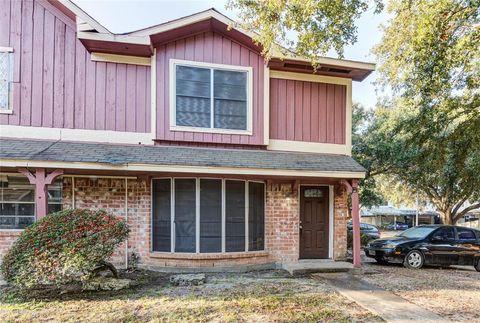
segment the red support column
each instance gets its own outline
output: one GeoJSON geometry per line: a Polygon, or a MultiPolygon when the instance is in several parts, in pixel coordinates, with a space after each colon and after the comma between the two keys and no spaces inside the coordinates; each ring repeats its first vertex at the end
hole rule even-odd
{"type": "Polygon", "coordinates": [[[45,168],[39,168],[35,170],[35,175],[31,173],[27,168],[23,168],[18,171],[28,177],[30,183],[35,185],[35,194],[36,212],[36,216],[37,220],[47,215],[48,209],[48,185],[52,183],[55,178],[63,174],[63,170],[55,170],[47,175],[45,168]]]}
{"type": "Polygon", "coordinates": [[[351,195],[352,209],[353,236],[353,250],[354,248],[353,257],[353,261],[354,267],[361,267],[361,260],[360,256],[361,248],[360,225],[360,216],[359,203],[358,184],[358,180],[352,180],[352,191],[351,195]]]}
{"type": "Polygon", "coordinates": [[[358,180],[352,179],[351,183],[346,180],[342,180],[341,183],[346,187],[347,191],[351,195],[352,211],[353,238],[353,265],[357,268],[361,267],[361,259],[360,254],[361,250],[360,231],[360,218],[359,203],[358,184],[358,180]]]}

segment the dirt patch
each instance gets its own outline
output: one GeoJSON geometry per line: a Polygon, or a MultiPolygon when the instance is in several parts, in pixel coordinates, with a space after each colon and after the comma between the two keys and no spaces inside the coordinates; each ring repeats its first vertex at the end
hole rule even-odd
{"type": "Polygon", "coordinates": [[[480,274],[473,269],[447,268],[430,267],[419,270],[411,270],[399,265],[389,265],[383,266],[372,263],[368,263],[363,266],[369,274],[362,277],[367,281],[375,284],[392,292],[415,304],[430,310],[451,321],[464,322],[480,322],[480,274]]]}
{"type": "Polygon", "coordinates": [[[141,284],[136,288],[114,292],[90,292],[61,294],[50,291],[46,294],[36,293],[23,294],[11,288],[0,289],[0,316],[4,321],[27,322],[36,321],[40,319],[44,321],[109,322],[180,321],[211,322],[245,321],[249,322],[322,321],[338,321],[342,322],[359,321],[381,321],[381,319],[334,292],[328,285],[308,277],[300,278],[291,278],[281,271],[266,271],[241,274],[207,274],[206,284],[198,286],[174,286],[169,283],[169,275],[145,271],[130,274],[122,273],[124,278],[135,279],[141,284]]]}

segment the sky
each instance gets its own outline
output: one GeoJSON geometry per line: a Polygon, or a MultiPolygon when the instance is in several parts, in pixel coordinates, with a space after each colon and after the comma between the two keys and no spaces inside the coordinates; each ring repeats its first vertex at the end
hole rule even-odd
{"type": "MultiPolygon", "coordinates": [[[[237,20],[236,12],[225,8],[227,0],[74,0],[75,3],[106,28],[115,33],[124,33],[151,26],[198,12],[212,7],[223,13],[232,19],[237,20]]],[[[386,13],[374,14],[372,8],[357,21],[358,33],[358,43],[345,48],[345,59],[370,62],[375,62],[374,56],[370,52],[372,47],[381,40],[381,34],[378,26],[387,22],[388,17],[386,13]]],[[[374,83],[377,74],[374,72],[362,82],[353,82],[353,102],[359,102],[367,108],[372,108],[377,101],[374,83]]]]}

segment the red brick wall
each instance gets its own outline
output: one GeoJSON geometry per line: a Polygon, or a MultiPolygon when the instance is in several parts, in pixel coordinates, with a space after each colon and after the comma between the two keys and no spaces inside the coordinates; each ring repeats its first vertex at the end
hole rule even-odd
{"type": "Polygon", "coordinates": [[[347,228],[346,228],[348,220],[348,195],[343,185],[339,186],[335,186],[334,191],[334,237],[333,241],[334,245],[333,249],[334,253],[334,259],[339,260],[343,260],[346,258],[347,244],[347,228]]]}
{"type": "Polygon", "coordinates": [[[266,199],[265,230],[266,249],[270,252],[272,258],[277,262],[285,262],[297,260],[299,255],[299,212],[298,193],[293,188],[293,184],[280,184],[272,182],[267,185],[266,199]]]}
{"type": "Polygon", "coordinates": [[[11,230],[13,231],[0,231],[0,260],[1,260],[13,243],[18,236],[20,235],[21,231],[15,231],[11,230]]]}
{"type": "MultiPolygon", "coordinates": [[[[128,201],[128,223],[131,231],[128,241],[128,256],[134,253],[140,257],[140,264],[149,267],[186,267],[190,266],[199,267],[222,267],[230,265],[255,265],[274,262],[279,263],[298,260],[299,252],[299,211],[298,190],[294,190],[292,183],[277,183],[273,181],[268,183],[266,193],[265,246],[265,252],[249,253],[233,253],[224,255],[190,254],[150,253],[150,221],[151,217],[150,194],[150,180],[141,179],[128,179],[127,191],[128,201]]],[[[75,178],[75,207],[79,208],[104,209],[120,217],[125,219],[125,179],[117,178],[75,178]]],[[[346,252],[347,195],[342,186],[336,186],[334,200],[334,259],[344,259],[346,252]]],[[[0,231],[0,257],[5,252],[20,232],[14,231],[0,231]]],[[[64,208],[72,208],[72,177],[64,177],[63,202],[64,208]]],[[[125,266],[125,245],[121,245],[114,255],[112,261],[121,266],[125,266]]]]}
{"type": "MultiPolygon", "coordinates": [[[[75,194],[75,208],[103,209],[125,219],[125,207],[128,207],[128,224],[130,228],[130,234],[128,240],[128,254],[129,256],[134,252],[144,259],[148,254],[150,239],[149,229],[150,225],[150,189],[149,184],[146,180],[140,179],[127,179],[127,188],[128,204],[125,203],[125,179],[119,178],[75,178],[74,188],[75,194]]],[[[64,208],[68,208],[72,207],[72,178],[64,178],[63,195],[64,198],[63,203],[64,208]]],[[[115,263],[125,265],[125,244],[122,244],[115,253],[112,260],[115,263]]]]}

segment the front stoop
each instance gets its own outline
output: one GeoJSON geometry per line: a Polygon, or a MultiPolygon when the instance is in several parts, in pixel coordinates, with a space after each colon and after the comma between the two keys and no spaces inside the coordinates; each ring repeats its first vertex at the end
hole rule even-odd
{"type": "Polygon", "coordinates": [[[293,276],[303,275],[311,273],[326,273],[345,272],[349,272],[354,270],[353,264],[348,262],[329,260],[331,259],[312,259],[310,260],[302,260],[291,262],[281,264],[281,268],[289,272],[293,276]]]}

